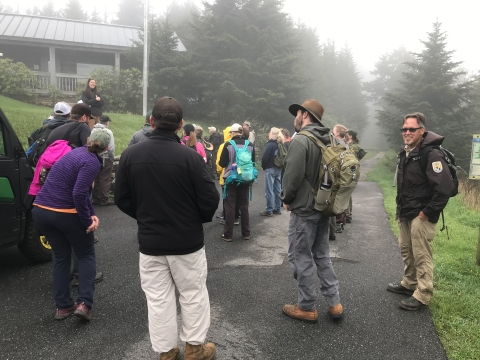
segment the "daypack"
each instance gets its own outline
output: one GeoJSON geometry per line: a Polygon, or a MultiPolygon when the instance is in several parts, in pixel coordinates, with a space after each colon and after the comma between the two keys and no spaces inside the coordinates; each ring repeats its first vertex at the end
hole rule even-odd
{"type": "MultiPolygon", "coordinates": [[[[232,168],[231,174],[225,179],[224,185],[224,191],[223,198],[226,198],[226,189],[228,184],[236,182],[237,185],[244,184],[250,184],[254,182],[258,176],[258,172],[252,160],[252,153],[248,149],[249,140],[245,140],[245,144],[242,148],[238,148],[233,139],[228,142],[233,146],[235,150],[236,162],[236,169],[232,168]]],[[[250,200],[252,194],[250,190],[250,200]]],[[[230,166],[234,167],[233,164],[230,166]]]]}
{"type": "Polygon", "coordinates": [[[287,150],[283,143],[277,143],[278,147],[277,155],[274,158],[274,164],[275,166],[280,168],[284,168],[284,163],[287,152],[287,150]]]}
{"type": "Polygon", "coordinates": [[[426,173],[428,157],[429,152],[433,149],[436,149],[440,151],[442,157],[446,163],[448,167],[454,186],[450,197],[455,197],[458,193],[458,189],[459,183],[457,173],[457,167],[455,158],[454,154],[445,148],[440,145],[431,145],[420,149],[419,153],[420,159],[420,165],[423,172],[426,173]]]}
{"type": "Polygon", "coordinates": [[[28,141],[30,146],[26,153],[27,159],[30,165],[34,167],[37,164],[40,157],[43,153],[47,147],[46,142],[50,133],[51,133],[54,128],[51,128],[47,126],[47,127],[40,128],[36,130],[28,137],[28,141]]]}
{"type": "Polygon", "coordinates": [[[305,130],[298,133],[306,136],[316,144],[320,149],[322,153],[321,163],[319,173],[319,185],[318,189],[311,189],[315,197],[315,209],[319,211],[324,215],[330,217],[341,214],[349,207],[349,199],[359,180],[360,176],[360,164],[354,153],[343,144],[339,144],[330,133],[330,145],[326,145],[318,138],[308,131],[305,130]]]}

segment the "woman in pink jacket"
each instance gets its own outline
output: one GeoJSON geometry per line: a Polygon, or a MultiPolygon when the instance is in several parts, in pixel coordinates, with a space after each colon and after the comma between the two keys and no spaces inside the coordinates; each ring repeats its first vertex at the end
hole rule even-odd
{"type": "Polygon", "coordinates": [[[184,132],[183,133],[182,145],[183,144],[193,149],[199,154],[201,155],[205,162],[207,162],[207,159],[205,150],[201,142],[198,142],[197,139],[195,132],[195,128],[194,125],[190,124],[186,124],[183,128],[184,132]]]}

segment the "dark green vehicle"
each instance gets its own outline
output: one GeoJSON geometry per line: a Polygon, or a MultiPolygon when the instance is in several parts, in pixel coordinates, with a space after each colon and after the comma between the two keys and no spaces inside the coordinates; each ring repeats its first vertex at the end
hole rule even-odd
{"type": "Polygon", "coordinates": [[[32,218],[31,213],[33,198],[28,192],[34,173],[26,158],[25,152],[15,132],[0,108],[0,249],[16,245],[24,256],[35,262],[46,262],[52,260],[51,248],[46,239],[39,231],[32,218]]]}

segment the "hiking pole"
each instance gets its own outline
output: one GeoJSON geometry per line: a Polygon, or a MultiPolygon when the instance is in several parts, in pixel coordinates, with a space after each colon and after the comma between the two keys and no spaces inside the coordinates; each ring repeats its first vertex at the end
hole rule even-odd
{"type": "Polygon", "coordinates": [[[398,166],[399,168],[398,164],[397,164],[395,173],[393,181],[392,187],[396,187],[397,178],[398,174],[398,166]]]}

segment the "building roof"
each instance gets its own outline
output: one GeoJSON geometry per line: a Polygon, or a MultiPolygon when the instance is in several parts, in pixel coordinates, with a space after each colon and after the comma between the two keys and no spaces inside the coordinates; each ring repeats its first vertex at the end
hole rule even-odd
{"type": "MultiPolygon", "coordinates": [[[[11,40],[53,44],[60,43],[86,47],[97,47],[97,48],[121,50],[132,46],[134,41],[139,41],[139,36],[140,28],[120,25],[116,25],[46,17],[30,15],[16,14],[0,13],[0,39],[7,39],[11,40]]],[[[177,51],[187,51],[179,38],[177,51]]]]}

